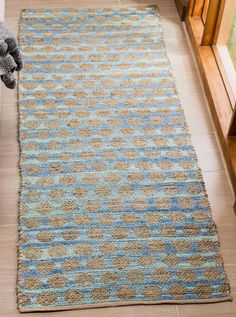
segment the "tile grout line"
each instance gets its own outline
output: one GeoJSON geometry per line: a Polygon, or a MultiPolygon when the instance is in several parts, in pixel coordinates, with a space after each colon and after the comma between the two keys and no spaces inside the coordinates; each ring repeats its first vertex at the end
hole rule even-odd
{"type": "Polygon", "coordinates": [[[232,263],[233,264],[229,263],[230,264],[224,263],[225,268],[227,266],[236,266],[236,264],[232,263]]]}
{"type": "Polygon", "coordinates": [[[18,226],[18,223],[14,223],[16,224],[0,224],[0,229],[3,227],[16,226],[18,226]]]}
{"type": "Polygon", "coordinates": [[[175,305],[177,317],[180,317],[178,309],[178,305],[175,305]]]}

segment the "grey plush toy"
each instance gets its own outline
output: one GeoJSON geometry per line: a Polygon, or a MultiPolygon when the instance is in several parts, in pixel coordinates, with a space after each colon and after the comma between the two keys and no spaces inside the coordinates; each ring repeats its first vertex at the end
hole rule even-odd
{"type": "Polygon", "coordinates": [[[12,32],[11,32],[6,28],[2,22],[0,22],[0,75],[2,80],[6,86],[7,87],[12,89],[15,88],[16,84],[16,80],[13,73],[22,69],[23,65],[22,58],[18,45],[17,41],[12,32]]]}

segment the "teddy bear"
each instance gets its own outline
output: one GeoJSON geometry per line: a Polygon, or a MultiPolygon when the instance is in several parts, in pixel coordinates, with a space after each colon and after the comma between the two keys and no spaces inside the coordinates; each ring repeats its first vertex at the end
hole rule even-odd
{"type": "Polygon", "coordinates": [[[0,76],[7,88],[14,89],[16,85],[16,80],[14,75],[14,71],[19,71],[23,68],[23,64],[21,52],[20,52],[17,41],[12,32],[9,31],[1,21],[0,24],[0,76]]]}

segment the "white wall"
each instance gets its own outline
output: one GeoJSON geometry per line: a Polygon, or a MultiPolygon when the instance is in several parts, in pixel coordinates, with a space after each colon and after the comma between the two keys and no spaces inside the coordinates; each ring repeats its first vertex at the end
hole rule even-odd
{"type": "Polygon", "coordinates": [[[4,21],[5,11],[5,0],[0,0],[0,21],[4,21]]]}

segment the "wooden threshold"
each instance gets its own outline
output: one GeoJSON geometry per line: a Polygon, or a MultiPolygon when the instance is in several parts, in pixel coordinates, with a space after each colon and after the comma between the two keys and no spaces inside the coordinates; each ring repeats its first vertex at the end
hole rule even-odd
{"type": "Polygon", "coordinates": [[[233,111],[227,91],[218,65],[213,50],[210,46],[201,46],[201,42],[204,28],[203,27],[203,23],[201,17],[188,16],[186,20],[186,25],[197,59],[206,94],[210,107],[210,109],[217,132],[230,177],[235,195],[236,193],[236,137],[229,137],[228,133],[233,111]]]}

